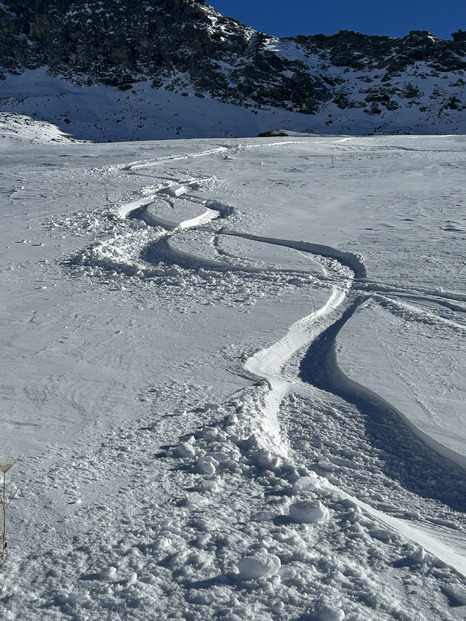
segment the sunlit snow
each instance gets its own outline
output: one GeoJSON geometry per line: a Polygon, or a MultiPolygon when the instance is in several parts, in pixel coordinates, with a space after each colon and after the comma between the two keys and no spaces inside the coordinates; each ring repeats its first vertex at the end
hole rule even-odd
{"type": "Polygon", "coordinates": [[[464,194],[465,136],[307,137],[189,140],[100,144],[73,142],[51,126],[12,116],[1,120],[0,153],[2,335],[0,458],[20,458],[8,474],[9,490],[20,489],[8,508],[8,553],[1,567],[0,603],[3,619],[156,619],[416,621],[464,619],[466,607],[465,474],[466,215],[464,194]]]}

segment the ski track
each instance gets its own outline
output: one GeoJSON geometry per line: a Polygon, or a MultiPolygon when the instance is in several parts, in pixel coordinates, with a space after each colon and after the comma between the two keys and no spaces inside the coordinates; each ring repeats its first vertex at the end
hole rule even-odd
{"type": "MultiPolygon", "coordinates": [[[[117,191],[107,193],[108,209],[66,216],[56,225],[94,241],[65,262],[65,267],[99,277],[115,292],[114,303],[146,306],[145,293],[167,289],[168,309],[183,284],[198,303],[223,304],[228,293],[230,306],[238,306],[230,284],[248,291],[238,304],[261,288],[267,296],[289,281],[299,282],[284,289],[287,293],[310,290],[321,305],[290,325],[276,342],[246,356],[238,343],[222,361],[232,360],[231,370],[249,383],[220,402],[214,386],[195,384],[188,361],[171,383],[157,385],[134,397],[152,404],[135,410],[107,433],[78,437],[72,450],[58,444],[49,447],[44,457],[54,465],[41,471],[43,456],[30,458],[39,466],[25,487],[23,499],[38,511],[22,527],[44,537],[41,543],[26,541],[20,564],[10,555],[4,589],[6,605],[33,611],[37,619],[151,618],[155,616],[191,619],[333,619],[408,620],[418,601],[422,602],[422,619],[451,621],[464,600],[465,552],[461,537],[464,531],[464,473],[426,445],[389,403],[344,376],[333,356],[339,331],[357,308],[369,301],[396,316],[463,332],[464,294],[371,280],[361,257],[342,249],[315,243],[253,235],[236,208],[211,199],[217,179],[199,172],[197,177],[175,170],[163,171],[164,165],[203,157],[225,159],[257,147],[283,147],[294,142],[227,146],[90,170],[98,178],[103,174],[127,181],[127,198],[119,203],[117,191]],[[297,268],[288,269],[248,256],[246,242],[274,249],[275,255],[288,248],[301,257],[297,268]],[[253,555],[265,549],[281,557],[283,573],[247,582],[253,555]],[[294,519],[292,510],[311,501],[324,521],[311,524],[294,519]],[[271,602],[270,615],[257,605],[260,600],[271,602]],[[236,600],[237,596],[252,606],[250,615],[236,600]],[[147,186],[132,191],[137,176],[147,186]],[[268,288],[268,278],[275,278],[276,289],[268,288]],[[36,574],[50,569],[42,580],[36,574]],[[207,200],[202,183],[211,191],[207,200]],[[328,373],[334,383],[322,381],[328,373]]],[[[101,394],[79,383],[61,400],[84,413],[98,410],[134,387],[128,384],[101,394]]],[[[106,359],[121,350],[98,345],[75,343],[73,351],[79,361],[105,366],[106,359]]],[[[31,400],[39,402],[50,388],[50,378],[34,390],[31,400]]],[[[128,356],[109,361],[109,370],[126,365],[128,356]]],[[[193,304],[181,301],[181,312],[203,312],[193,304]]],[[[51,342],[40,353],[45,360],[51,342]]]]}
{"type": "Polygon", "coordinates": [[[150,168],[167,162],[182,161],[198,158],[227,153],[231,151],[236,152],[243,150],[251,150],[256,148],[273,147],[280,147],[290,145],[297,144],[297,141],[283,141],[281,142],[272,142],[263,144],[235,145],[234,147],[226,146],[221,146],[216,148],[198,152],[167,156],[149,160],[132,162],[118,166],[114,166],[104,169],[108,171],[118,171],[141,174],[137,172],[146,168],[150,168]]]}
{"type": "MultiPolygon", "coordinates": [[[[465,302],[465,296],[451,292],[431,291],[372,281],[367,276],[365,267],[361,258],[351,253],[309,242],[268,238],[227,229],[224,215],[214,209],[208,209],[200,215],[172,226],[154,242],[149,242],[143,253],[145,260],[156,263],[162,261],[190,269],[261,272],[261,268],[254,268],[200,258],[175,249],[172,244],[178,231],[201,226],[216,219],[222,220],[221,225],[213,229],[217,242],[220,236],[231,236],[294,249],[309,255],[332,259],[348,271],[344,279],[340,273],[331,274],[324,268],[324,279],[335,282],[330,297],[321,308],[294,323],[280,340],[250,357],[244,364],[245,371],[262,380],[257,394],[251,398],[250,390],[242,405],[243,415],[262,449],[285,459],[290,458],[290,445],[281,430],[279,412],[283,400],[294,393],[305,395],[307,391],[301,380],[314,385],[315,370],[323,363],[328,376],[338,379],[318,381],[316,386],[340,396],[363,410],[378,408],[382,411],[390,411],[393,425],[403,425],[401,414],[375,394],[345,377],[334,359],[331,368],[325,358],[333,348],[339,331],[357,308],[370,298],[391,311],[399,309],[413,313],[423,322],[439,321],[461,331],[466,331],[466,325],[445,318],[434,312],[400,301],[399,297],[408,297],[419,302],[429,301],[461,313],[466,310],[454,302],[465,302]],[[283,375],[283,368],[299,353],[302,357],[300,378],[286,379],[283,375]],[[325,344],[325,353],[318,350],[319,337],[325,344]]],[[[339,489],[340,495],[351,500],[382,523],[423,547],[466,576],[466,560],[448,549],[448,535],[443,541],[428,527],[391,516],[339,489]]],[[[143,197],[118,207],[118,216],[140,218],[154,225],[168,226],[163,219],[150,221],[143,215],[151,203],[162,194],[180,197],[187,201],[202,202],[188,195],[190,182],[181,181],[163,186],[143,197]]],[[[163,157],[148,161],[133,162],[111,169],[120,173],[136,174],[163,163],[226,154],[230,147],[219,147],[199,152],[163,157]]],[[[258,145],[236,146],[236,153],[244,148],[282,146],[296,143],[291,141],[258,145]]],[[[435,448],[435,442],[425,437],[424,451],[429,461],[430,448],[435,448]]],[[[450,467],[446,459],[436,456],[446,477],[450,467]]],[[[412,433],[422,437],[419,430],[413,429],[412,433]]],[[[218,256],[227,255],[217,250],[218,256]]],[[[340,142],[352,140],[344,137],[340,142]]],[[[444,496],[441,501],[449,502],[444,496]]]]}

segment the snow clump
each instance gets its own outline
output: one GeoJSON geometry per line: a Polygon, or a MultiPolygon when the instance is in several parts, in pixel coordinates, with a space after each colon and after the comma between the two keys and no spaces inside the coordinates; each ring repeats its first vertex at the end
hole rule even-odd
{"type": "Polygon", "coordinates": [[[243,557],[238,563],[239,577],[244,580],[252,580],[270,576],[276,574],[279,570],[281,566],[281,562],[278,556],[269,553],[265,551],[258,551],[252,556],[243,557]]]}
{"type": "Polygon", "coordinates": [[[289,513],[292,518],[298,522],[305,523],[312,523],[321,522],[327,520],[329,516],[329,510],[318,500],[311,501],[305,500],[291,504],[289,509],[289,513]]]}

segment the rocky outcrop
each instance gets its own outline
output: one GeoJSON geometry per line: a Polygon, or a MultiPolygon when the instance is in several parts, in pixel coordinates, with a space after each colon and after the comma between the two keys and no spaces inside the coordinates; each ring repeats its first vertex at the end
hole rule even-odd
{"type": "Polygon", "coordinates": [[[24,68],[34,68],[46,62],[40,44],[34,38],[32,34],[32,15],[22,2],[12,1],[5,4],[0,4],[0,77],[2,71],[20,72],[24,68]]]}
{"type": "Polygon", "coordinates": [[[254,104],[275,105],[279,102],[291,109],[306,113],[315,112],[321,101],[332,97],[323,79],[311,75],[302,64],[279,56],[265,48],[266,37],[232,19],[225,18],[203,2],[192,0],[127,0],[120,2],[95,0],[67,2],[52,0],[6,0],[5,37],[0,40],[2,66],[8,70],[24,67],[35,67],[41,62],[47,65],[51,72],[84,83],[98,82],[121,88],[130,88],[134,81],[150,78],[156,88],[163,87],[181,90],[190,84],[200,96],[207,93],[221,100],[242,105],[254,104]],[[34,50],[29,54],[24,43],[28,39],[34,40],[34,50]]]}
{"type": "Polygon", "coordinates": [[[344,30],[333,36],[318,35],[279,39],[257,32],[233,19],[224,17],[201,0],[4,0],[0,5],[0,74],[45,66],[52,75],[62,76],[76,83],[88,85],[99,83],[123,90],[132,88],[136,82],[150,80],[154,88],[193,94],[201,98],[207,95],[222,101],[242,106],[282,108],[299,113],[325,115],[327,126],[331,125],[337,111],[357,110],[368,117],[380,116],[407,108],[436,117],[443,113],[465,115],[466,33],[458,29],[449,41],[439,39],[426,31],[414,31],[399,39],[382,36],[370,36],[344,30]]]}
{"type": "Polygon", "coordinates": [[[359,70],[384,70],[389,73],[406,71],[416,63],[421,62],[435,70],[444,72],[453,71],[464,71],[466,67],[466,38],[462,38],[462,30],[454,34],[454,41],[441,40],[427,31],[411,31],[407,36],[400,38],[393,38],[386,36],[372,36],[350,31],[341,31],[337,34],[332,36],[319,35],[309,36],[299,36],[294,40],[309,54],[316,54],[321,58],[338,67],[348,67],[359,70]]]}

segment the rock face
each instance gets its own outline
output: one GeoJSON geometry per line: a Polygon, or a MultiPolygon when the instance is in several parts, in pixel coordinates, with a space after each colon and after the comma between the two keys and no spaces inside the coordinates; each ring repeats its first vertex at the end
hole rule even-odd
{"type": "Polygon", "coordinates": [[[325,113],[325,124],[330,127],[338,111],[354,110],[368,118],[407,108],[419,114],[429,112],[433,118],[445,112],[457,116],[464,129],[465,102],[466,33],[458,30],[451,41],[440,40],[426,31],[414,31],[399,39],[344,31],[332,36],[319,35],[280,39],[265,35],[220,14],[202,0],[4,0],[0,5],[0,76],[45,66],[51,74],[85,85],[103,84],[123,90],[132,88],[135,83],[149,79],[154,89],[165,89],[181,93],[190,90],[199,97],[210,96],[221,101],[248,107],[273,107],[311,115],[325,113]]]}
{"type": "Polygon", "coordinates": [[[427,31],[411,31],[407,36],[397,39],[386,36],[370,36],[350,31],[341,31],[334,36],[316,35],[307,37],[299,35],[296,40],[308,53],[315,54],[328,61],[333,65],[341,67],[347,67],[359,70],[385,70],[388,74],[405,71],[417,63],[423,62],[431,68],[441,72],[454,71],[460,71],[466,69],[466,40],[462,31],[453,34],[454,41],[447,41],[439,39],[427,31]]]}
{"type": "Polygon", "coordinates": [[[3,26],[0,41],[0,62],[6,70],[19,70],[23,67],[32,68],[45,64],[52,73],[86,83],[99,82],[124,89],[130,88],[135,81],[151,78],[156,89],[162,87],[179,90],[192,85],[199,95],[207,93],[221,100],[241,105],[247,103],[274,105],[281,101],[296,111],[311,113],[316,111],[320,101],[332,97],[328,87],[322,79],[311,75],[301,63],[284,58],[266,49],[267,37],[231,19],[226,19],[203,2],[192,0],[96,0],[68,2],[57,0],[8,0],[4,6],[0,5],[0,18],[3,26]],[[29,49],[30,39],[34,45],[29,49]]]}

